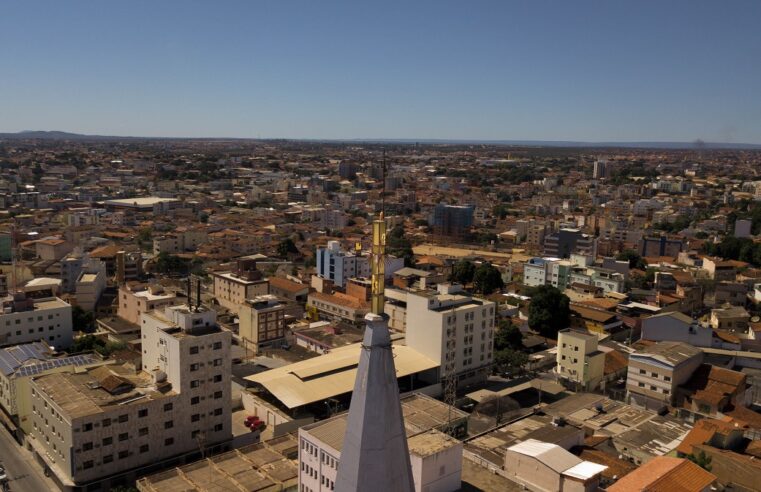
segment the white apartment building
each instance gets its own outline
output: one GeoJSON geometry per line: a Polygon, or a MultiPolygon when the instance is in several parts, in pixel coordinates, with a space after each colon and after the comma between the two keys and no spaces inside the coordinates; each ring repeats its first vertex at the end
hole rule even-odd
{"type": "Polygon", "coordinates": [[[162,310],[167,306],[178,304],[179,300],[175,293],[166,291],[160,284],[150,284],[131,282],[119,287],[118,299],[117,316],[131,323],[137,324],[142,314],[154,310],[162,310]]]}
{"type": "Polygon", "coordinates": [[[34,299],[27,298],[22,294],[15,294],[12,299],[3,301],[0,316],[0,346],[14,345],[42,340],[58,349],[64,349],[69,347],[73,342],[72,319],[72,306],[57,297],[34,299]]]}
{"type": "Polygon", "coordinates": [[[591,391],[598,387],[603,378],[605,354],[598,349],[598,336],[592,333],[588,333],[567,329],[558,331],[558,337],[556,363],[556,373],[559,378],[574,388],[585,391],[591,391]]]}
{"type": "MultiPolygon", "coordinates": [[[[426,431],[412,434],[408,431],[408,446],[414,484],[416,492],[452,492],[460,490],[462,465],[463,446],[462,442],[435,429],[431,429],[426,431]]],[[[330,492],[334,489],[346,428],[347,414],[342,414],[329,419],[299,428],[299,490],[305,492],[330,492]]]]}
{"type": "MultiPolygon", "coordinates": [[[[372,272],[368,255],[357,255],[352,252],[342,251],[339,241],[329,241],[326,248],[317,248],[316,255],[316,266],[318,276],[331,280],[336,286],[345,287],[347,280],[353,278],[369,278],[372,272]]],[[[404,259],[386,255],[384,259],[386,280],[391,278],[395,272],[404,267],[404,259]]]]}
{"type": "Polygon", "coordinates": [[[63,490],[72,490],[76,487],[101,487],[106,490],[115,483],[112,478],[123,480],[125,472],[132,479],[143,467],[194,451],[219,447],[231,439],[230,333],[219,329],[214,311],[192,311],[186,306],[169,306],[162,312],[142,314],[143,372],[136,373],[125,366],[104,366],[84,372],[70,372],[47,375],[31,379],[30,390],[32,431],[27,441],[38,456],[52,472],[63,490]]]}
{"type": "Polygon", "coordinates": [[[189,251],[194,251],[202,244],[208,241],[208,234],[206,230],[202,229],[179,229],[165,235],[157,237],[153,239],[153,252],[155,256],[161,253],[174,254],[189,251]]]}
{"type": "Polygon", "coordinates": [[[262,279],[260,272],[212,272],[214,295],[220,305],[237,314],[241,306],[249,299],[269,293],[269,284],[266,279],[262,279]]]}
{"type": "Polygon", "coordinates": [[[524,278],[523,283],[528,286],[534,286],[551,285],[563,291],[570,283],[570,274],[573,266],[573,262],[556,258],[541,258],[535,257],[524,263],[524,278]]]}
{"type": "Polygon", "coordinates": [[[674,391],[676,387],[686,382],[703,362],[703,352],[699,349],[682,342],[664,342],[656,343],[639,352],[630,354],[627,375],[627,403],[652,410],[659,411],[674,401],[674,391]]]}
{"type": "Polygon", "coordinates": [[[406,345],[440,364],[442,378],[447,369],[447,364],[458,376],[458,385],[466,384],[486,378],[493,359],[493,339],[496,311],[494,302],[474,298],[462,292],[460,286],[448,284],[439,284],[437,291],[411,292],[407,295],[407,312],[406,345]]]}

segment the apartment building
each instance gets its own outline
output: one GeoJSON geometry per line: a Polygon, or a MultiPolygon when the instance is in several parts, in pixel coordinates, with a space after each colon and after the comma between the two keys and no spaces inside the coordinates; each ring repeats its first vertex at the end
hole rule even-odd
{"type": "Polygon", "coordinates": [[[493,335],[496,312],[496,306],[494,302],[474,298],[464,293],[459,285],[447,284],[439,284],[436,291],[409,292],[407,296],[407,310],[406,339],[407,346],[423,354],[439,364],[443,375],[449,368],[458,376],[458,386],[481,380],[488,376],[493,357],[493,335]]]}
{"type": "Polygon", "coordinates": [[[105,266],[102,262],[98,262],[99,268],[94,271],[82,271],[76,283],[76,304],[86,311],[90,311],[94,310],[100,298],[102,293],[105,289],[107,283],[105,266]]]}
{"type": "MultiPolygon", "coordinates": [[[[463,444],[458,440],[436,429],[430,429],[422,432],[414,433],[407,429],[407,438],[415,492],[454,492],[460,490],[461,483],[463,444]]],[[[328,492],[334,490],[347,423],[347,413],[333,418],[299,428],[299,490],[306,492],[328,492]]]]}
{"type": "Polygon", "coordinates": [[[213,293],[220,305],[237,314],[240,308],[247,300],[269,293],[269,284],[258,271],[251,271],[239,270],[235,272],[214,272],[211,274],[213,279],[213,293]]]}
{"type": "Polygon", "coordinates": [[[577,268],[570,272],[569,279],[569,284],[582,284],[596,287],[602,289],[604,293],[612,292],[623,293],[625,286],[625,276],[622,274],[613,270],[602,268],[590,267],[592,268],[577,268]]]}
{"type": "Polygon", "coordinates": [[[153,254],[158,255],[162,253],[173,254],[181,253],[189,251],[194,251],[202,244],[208,242],[208,232],[204,229],[178,229],[168,234],[153,238],[153,254]]]}
{"type": "Polygon", "coordinates": [[[231,439],[230,333],[218,329],[214,311],[194,311],[185,306],[169,306],[162,312],[155,311],[141,315],[143,358],[143,371],[137,372],[124,366],[105,366],[83,372],[65,372],[33,378],[30,383],[30,418],[32,431],[27,441],[37,455],[54,474],[54,478],[63,490],[73,490],[77,487],[108,489],[129,477],[134,478],[141,468],[199,449],[216,449],[231,439]]]}
{"type": "Polygon", "coordinates": [[[583,391],[591,391],[597,388],[603,379],[605,354],[598,349],[598,338],[596,334],[568,329],[558,331],[558,337],[556,363],[556,372],[558,377],[570,387],[583,391]]]}
{"type": "Polygon", "coordinates": [[[561,228],[559,231],[546,235],[544,239],[544,255],[557,258],[568,258],[573,253],[595,257],[597,256],[597,239],[593,236],[583,233],[579,229],[573,228],[561,228]]]}
{"type": "Polygon", "coordinates": [[[28,298],[22,293],[15,293],[11,298],[3,300],[0,315],[0,346],[14,345],[42,340],[57,349],[64,349],[69,347],[73,342],[72,319],[72,309],[71,305],[56,297],[49,297],[34,299],[28,298]]]}
{"type": "MultiPolygon", "coordinates": [[[[318,276],[332,281],[336,286],[345,287],[348,280],[352,278],[369,278],[371,274],[370,260],[368,256],[342,250],[339,241],[329,241],[326,248],[317,248],[316,255],[316,266],[318,276]]],[[[388,280],[397,271],[404,267],[404,258],[396,258],[387,254],[384,259],[385,267],[385,276],[388,280]]]]}
{"type": "Polygon", "coordinates": [[[630,354],[626,386],[628,403],[655,411],[659,411],[674,402],[675,389],[690,379],[695,370],[703,363],[703,352],[699,349],[682,342],[659,342],[641,351],[630,354]]]}
{"type": "Polygon", "coordinates": [[[435,206],[429,222],[435,235],[459,238],[464,236],[468,232],[474,221],[474,212],[475,208],[471,205],[451,205],[440,203],[435,206]]]}
{"type": "Polygon", "coordinates": [[[532,286],[551,285],[561,290],[565,290],[570,284],[570,275],[572,271],[573,265],[570,261],[557,258],[540,258],[536,257],[531,259],[523,265],[524,275],[523,283],[528,286],[532,286]]]}
{"type": "Polygon", "coordinates": [[[639,252],[642,257],[671,257],[676,258],[683,249],[684,245],[683,241],[679,239],[670,239],[664,235],[659,237],[643,237],[640,241],[640,247],[639,252]]]}
{"type": "Polygon", "coordinates": [[[263,295],[248,300],[239,308],[239,335],[246,351],[252,350],[256,355],[260,349],[268,347],[279,347],[286,343],[285,336],[285,305],[279,301],[277,297],[272,295],[263,295]]]}
{"type": "Polygon", "coordinates": [[[160,284],[150,284],[131,282],[119,287],[118,299],[117,316],[131,323],[137,324],[142,314],[154,310],[163,310],[164,307],[181,303],[174,293],[166,291],[160,284]]]}

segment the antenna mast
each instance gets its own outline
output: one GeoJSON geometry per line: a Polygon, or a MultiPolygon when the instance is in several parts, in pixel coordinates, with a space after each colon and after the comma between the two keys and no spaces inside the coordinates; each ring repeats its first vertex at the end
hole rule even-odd
{"type": "Polygon", "coordinates": [[[379,216],[373,221],[372,228],[373,232],[372,247],[372,272],[371,283],[372,287],[371,308],[372,313],[379,315],[383,315],[384,311],[385,298],[384,294],[385,286],[385,251],[386,241],[385,202],[385,150],[383,151],[382,172],[382,181],[383,179],[381,202],[381,210],[379,216]]]}

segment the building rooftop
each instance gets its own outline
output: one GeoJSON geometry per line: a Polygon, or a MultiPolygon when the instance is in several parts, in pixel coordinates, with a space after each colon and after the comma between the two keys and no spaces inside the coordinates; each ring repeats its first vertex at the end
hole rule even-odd
{"type": "Polygon", "coordinates": [[[408,438],[408,446],[410,454],[422,457],[426,457],[434,455],[461,444],[459,440],[452,437],[442,432],[435,429],[429,430],[408,438]]]}
{"type": "Polygon", "coordinates": [[[685,492],[696,492],[703,491],[717,479],[714,475],[688,460],[671,457],[658,457],[649,461],[624,477],[607,489],[610,492],[625,492],[638,491],[659,492],[669,492],[677,490],[685,492]]]}
{"type": "Polygon", "coordinates": [[[676,366],[700,354],[701,350],[691,345],[681,342],[661,341],[644,348],[642,351],[631,354],[629,358],[646,358],[653,359],[669,366],[676,366]]]}
{"type": "Polygon", "coordinates": [[[178,202],[179,200],[172,198],[165,198],[153,196],[145,197],[119,199],[113,199],[105,201],[105,205],[134,207],[145,208],[152,207],[156,204],[168,202],[178,202]]]}
{"type": "MultiPolygon", "coordinates": [[[[262,386],[285,406],[291,409],[351,392],[354,385],[361,348],[360,343],[338,348],[327,354],[267,371],[245,378],[262,386]]],[[[437,363],[405,345],[393,345],[397,377],[402,377],[438,367],[437,363]]]]}
{"type": "Polygon", "coordinates": [[[34,380],[38,387],[50,397],[70,419],[101,413],[118,407],[147,399],[160,399],[175,394],[165,386],[161,392],[154,387],[149,374],[142,372],[136,375],[132,371],[121,366],[103,366],[81,373],[65,372],[40,376],[34,380]]]}

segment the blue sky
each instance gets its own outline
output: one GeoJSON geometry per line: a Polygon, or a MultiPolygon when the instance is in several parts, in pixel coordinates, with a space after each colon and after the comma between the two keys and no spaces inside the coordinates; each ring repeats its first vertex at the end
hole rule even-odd
{"type": "Polygon", "coordinates": [[[605,141],[710,141],[761,143],[761,1],[630,1],[608,0],[540,1],[322,1],[68,1],[42,2],[27,0],[3,3],[0,16],[0,132],[39,129],[117,135],[318,138],[522,139],[605,141]]]}

